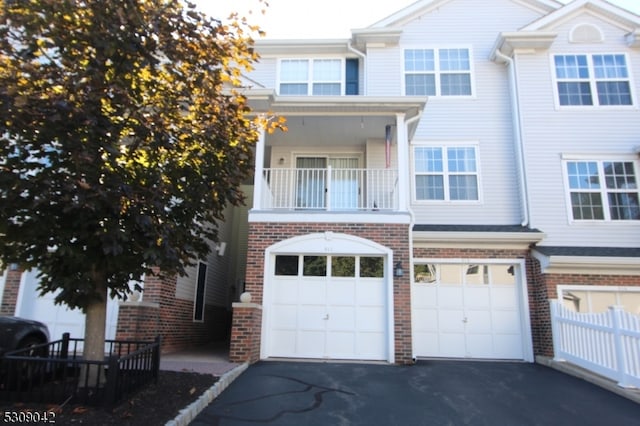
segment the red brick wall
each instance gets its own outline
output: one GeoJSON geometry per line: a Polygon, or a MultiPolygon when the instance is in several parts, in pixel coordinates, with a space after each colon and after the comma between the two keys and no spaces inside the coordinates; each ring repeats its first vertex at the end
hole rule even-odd
{"type": "Polygon", "coordinates": [[[152,276],[145,278],[143,297],[144,303],[124,303],[120,305],[116,339],[153,340],[158,334],[163,338],[162,352],[173,352],[195,346],[203,345],[218,338],[212,331],[220,326],[221,316],[218,308],[209,305],[205,305],[204,322],[193,322],[193,301],[174,298],[177,280],[172,277],[162,278],[152,276]]]}
{"type": "Polygon", "coordinates": [[[20,285],[22,270],[8,270],[5,282],[4,292],[2,296],[2,303],[0,307],[0,315],[4,315],[11,316],[15,315],[17,301],[20,285]]]}
{"type": "MultiPolygon", "coordinates": [[[[261,305],[263,297],[264,254],[266,249],[273,244],[293,237],[328,231],[350,235],[368,239],[393,250],[394,262],[400,261],[407,271],[409,264],[409,230],[407,225],[389,224],[365,224],[293,223],[250,223],[249,234],[245,291],[250,292],[252,296],[252,302],[261,305]]],[[[395,358],[397,363],[412,363],[410,292],[410,277],[406,274],[402,277],[394,279],[394,290],[395,358]]],[[[247,313],[234,311],[231,350],[232,354],[259,353],[260,337],[261,328],[247,323],[251,317],[247,313]],[[240,328],[251,329],[258,336],[254,339],[240,339],[240,328]],[[253,345],[249,348],[243,346],[253,345]]],[[[251,357],[251,361],[258,360],[251,357]]]]}
{"type": "Polygon", "coordinates": [[[549,274],[542,274],[538,260],[533,259],[533,266],[529,281],[531,319],[534,350],[535,355],[551,356],[554,354],[551,324],[549,300],[557,298],[557,285],[632,286],[640,286],[640,275],[631,276],[623,275],[549,274]]]}

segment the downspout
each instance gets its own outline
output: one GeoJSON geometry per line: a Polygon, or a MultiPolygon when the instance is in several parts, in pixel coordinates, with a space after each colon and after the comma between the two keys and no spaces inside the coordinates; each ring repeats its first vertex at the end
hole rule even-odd
{"type": "MultiPolygon", "coordinates": [[[[363,94],[367,94],[368,93],[367,88],[367,75],[366,71],[367,67],[367,58],[366,54],[360,51],[352,46],[351,42],[350,40],[347,44],[347,49],[362,58],[363,62],[364,69],[362,73],[363,83],[362,81],[363,89],[363,94]]],[[[358,70],[358,73],[360,73],[360,70],[358,70]]]]}
{"type": "Polygon", "coordinates": [[[529,211],[528,192],[526,178],[526,168],[524,158],[524,142],[522,134],[522,129],[517,81],[514,59],[504,54],[497,48],[494,51],[495,56],[501,60],[507,65],[509,72],[509,80],[514,137],[514,143],[516,151],[516,157],[519,179],[519,183],[522,213],[522,219],[521,226],[525,227],[529,225],[530,216],[529,211]]]}
{"type": "MultiPolygon", "coordinates": [[[[415,213],[411,206],[411,198],[409,197],[406,207],[409,213],[410,221],[408,233],[409,233],[408,239],[409,243],[409,268],[410,302],[410,312],[413,312],[413,301],[415,300],[411,292],[412,286],[412,282],[414,275],[413,256],[414,258],[413,249],[414,251],[413,236],[413,229],[415,225],[415,213]]],[[[419,111],[417,115],[405,121],[407,140],[409,139],[409,127],[412,123],[421,119],[423,112],[419,111]]],[[[418,360],[417,359],[414,349],[413,336],[414,336],[413,321],[411,322],[412,350],[412,359],[414,363],[418,360]]],[[[407,142],[407,146],[410,150],[410,145],[409,140],[407,142]]],[[[409,187],[411,186],[411,182],[409,182],[409,187]]]]}

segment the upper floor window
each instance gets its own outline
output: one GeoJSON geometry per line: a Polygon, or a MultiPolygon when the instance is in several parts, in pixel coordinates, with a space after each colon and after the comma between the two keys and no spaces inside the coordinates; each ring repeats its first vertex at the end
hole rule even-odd
{"type": "Polygon", "coordinates": [[[414,150],[414,160],[416,200],[439,200],[444,201],[479,200],[479,194],[477,158],[476,148],[472,146],[457,146],[443,147],[417,146],[414,150]]]}
{"type": "Polygon", "coordinates": [[[599,220],[603,221],[640,220],[640,208],[639,199],[640,193],[637,182],[637,162],[631,161],[565,161],[566,175],[572,215],[573,220],[599,220]]]}
{"type": "Polygon", "coordinates": [[[304,96],[311,95],[319,95],[338,96],[344,94],[357,94],[358,86],[358,59],[348,59],[320,58],[318,59],[281,59],[280,64],[280,75],[279,94],[284,95],[300,95],[304,96]]]}
{"type": "Polygon", "coordinates": [[[595,106],[632,105],[631,87],[625,54],[599,54],[587,55],[581,54],[579,55],[558,55],[554,56],[555,75],[557,82],[558,99],[561,106],[595,106]]]}
{"type": "Polygon", "coordinates": [[[450,48],[448,49],[406,49],[404,53],[405,95],[434,96],[472,96],[470,51],[466,48],[450,48]]]}

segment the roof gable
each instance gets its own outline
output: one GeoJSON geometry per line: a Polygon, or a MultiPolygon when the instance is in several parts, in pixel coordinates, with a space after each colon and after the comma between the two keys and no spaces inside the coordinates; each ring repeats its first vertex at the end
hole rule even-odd
{"type": "MultiPolygon", "coordinates": [[[[376,29],[402,26],[408,22],[434,10],[453,0],[419,0],[391,15],[369,26],[368,29],[376,29]]],[[[562,4],[553,0],[510,0],[539,11],[543,14],[547,14],[561,7],[562,4]]],[[[472,1],[477,4],[477,0],[472,1]]]]}
{"type": "Polygon", "coordinates": [[[523,31],[541,31],[551,29],[583,13],[587,13],[609,22],[629,32],[637,31],[640,27],[640,16],[612,4],[603,0],[575,0],[555,11],[550,13],[526,26],[521,29],[523,31]]]}

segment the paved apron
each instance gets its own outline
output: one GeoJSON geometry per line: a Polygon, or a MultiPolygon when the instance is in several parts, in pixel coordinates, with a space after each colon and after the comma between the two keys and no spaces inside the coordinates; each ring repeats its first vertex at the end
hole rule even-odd
{"type": "Polygon", "coordinates": [[[579,379],[538,364],[498,362],[446,361],[422,361],[412,366],[377,365],[373,364],[295,362],[267,361],[254,364],[234,382],[192,422],[191,426],[214,425],[285,425],[308,426],[363,425],[371,426],[458,425],[516,426],[523,425],[576,425],[629,426],[640,425],[640,405],[579,379]]]}

